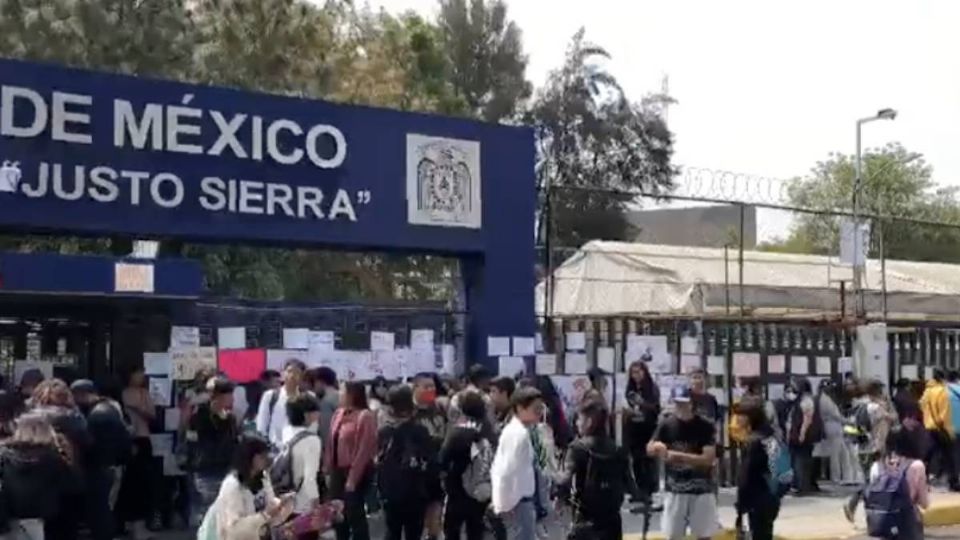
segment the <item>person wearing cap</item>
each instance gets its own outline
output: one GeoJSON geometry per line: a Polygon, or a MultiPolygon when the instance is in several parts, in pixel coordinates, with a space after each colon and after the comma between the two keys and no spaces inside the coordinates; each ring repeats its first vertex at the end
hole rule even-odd
{"type": "Polygon", "coordinates": [[[694,412],[690,388],[679,385],[671,390],[671,403],[675,406],[674,414],[667,416],[662,420],[647,447],[649,456],[664,460],[666,475],[664,503],[662,522],[663,532],[669,540],[686,538],[688,528],[693,538],[708,539],[718,532],[718,517],[714,483],[713,468],[716,461],[716,430],[715,425],[694,412]]]}
{"type": "Polygon", "coordinates": [[[87,420],[87,426],[91,439],[91,446],[84,464],[86,483],[85,511],[86,521],[91,531],[91,537],[95,540],[108,540],[114,537],[117,531],[112,515],[110,495],[119,478],[120,467],[128,461],[132,452],[132,441],[130,433],[124,421],[119,404],[107,398],[101,397],[94,383],[86,378],[72,382],[70,388],[78,408],[87,420]]]}

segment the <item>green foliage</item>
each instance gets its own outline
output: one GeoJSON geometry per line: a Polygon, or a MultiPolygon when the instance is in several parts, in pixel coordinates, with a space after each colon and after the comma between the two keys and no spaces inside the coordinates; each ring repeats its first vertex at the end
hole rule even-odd
{"type": "MultiPolygon", "coordinates": [[[[909,152],[899,144],[892,144],[863,155],[861,207],[864,214],[905,217],[944,223],[960,224],[960,209],[955,190],[933,190],[932,168],[916,154],[909,152]]],[[[871,236],[871,257],[879,257],[879,234],[882,227],[886,257],[893,259],[960,262],[960,229],[942,226],[918,224],[892,220],[884,223],[873,223],[874,232],[871,236]]],[[[817,163],[808,176],[797,180],[788,193],[789,203],[797,207],[851,211],[855,178],[855,157],[834,153],[825,161],[817,163]]],[[[831,254],[838,253],[840,219],[832,216],[803,214],[797,216],[790,233],[786,239],[761,247],[771,251],[831,254]]]]}
{"type": "Polygon", "coordinates": [[[628,190],[655,193],[670,191],[676,170],[670,163],[673,150],[672,136],[661,117],[628,99],[614,76],[604,69],[602,62],[610,57],[604,49],[584,41],[584,31],[580,29],[570,44],[564,65],[550,74],[547,84],[538,94],[526,119],[537,128],[539,143],[538,183],[541,187],[548,183],[552,188],[552,236],[560,245],[575,247],[593,239],[628,240],[632,229],[625,216],[626,206],[633,198],[615,192],[628,190]]]}

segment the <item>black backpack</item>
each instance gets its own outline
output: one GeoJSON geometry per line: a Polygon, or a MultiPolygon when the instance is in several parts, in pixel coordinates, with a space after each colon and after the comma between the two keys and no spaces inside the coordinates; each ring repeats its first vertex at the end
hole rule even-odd
{"type": "Polygon", "coordinates": [[[620,453],[601,454],[588,449],[587,465],[582,486],[576,486],[575,499],[577,505],[584,509],[589,508],[593,514],[611,509],[618,509],[622,506],[626,490],[626,474],[624,461],[620,453]]]}
{"type": "Polygon", "coordinates": [[[427,446],[430,440],[425,428],[413,422],[409,421],[396,427],[386,429],[380,433],[386,439],[377,458],[378,467],[377,480],[380,496],[385,502],[404,503],[426,500],[428,495],[428,478],[432,467],[427,446]],[[423,431],[423,436],[419,437],[418,431],[423,431]]]}

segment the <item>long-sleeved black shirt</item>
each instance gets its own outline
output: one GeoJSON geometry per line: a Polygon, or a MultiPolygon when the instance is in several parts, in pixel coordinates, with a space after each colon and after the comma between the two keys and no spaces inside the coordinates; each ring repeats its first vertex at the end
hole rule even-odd
{"type": "Polygon", "coordinates": [[[239,435],[239,429],[233,415],[229,414],[224,417],[213,413],[209,404],[201,404],[190,419],[187,437],[189,458],[188,462],[191,470],[202,474],[219,475],[225,475],[230,469],[234,453],[238,443],[239,435]]]}
{"type": "Polygon", "coordinates": [[[591,455],[596,459],[611,460],[615,464],[611,468],[617,471],[626,493],[635,492],[628,459],[625,450],[617,446],[614,440],[608,437],[582,437],[571,443],[568,449],[563,470],[556,482],[558,496],[572,505],[574,509],[574,522],[590,521],[602,522],[604,517],[620,511],[619,505],[613,508],[592,508],[588,501],[583,500],[582,495],[574,486],[584,486],[591,455]]]}

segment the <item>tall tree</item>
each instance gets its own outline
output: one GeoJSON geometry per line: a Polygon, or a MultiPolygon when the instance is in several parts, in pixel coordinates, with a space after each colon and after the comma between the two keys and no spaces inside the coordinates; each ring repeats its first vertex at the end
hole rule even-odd
{"type": "MultiPolygon", "coordinates": [[[[934,190],[931,167],[918,155],[897,144],[892,144],[866,153],[863,158],[861,201],[861,211],[867,214],[916,218],[960,225],[960,209],[955,190],[934,190]]],[[[926,261],[960,261],[960,253],[956,248],[960,243],[960,229],[887,220],[883,223],[872,223],[871,256],[879,256],[881,231],[883,235],[884,250],[888,258],[926,261]]],[[[816,164],[808,176],[797,179],[788,191],[789,203],[796,207],[851,212],[855,177],[855,157],[843,154],[833,154],[826,160],[816,164]]],[[[761,246],[769,250],[822,254],[837,254],[839,247],[840,217],[816,214],[797,215],[787,238],[761,246]]]]}
{"type": "Polygon", "coordinates": [[[497,122],[514,117],[525,99],[531,95],[531,86],[525,75],[527,59],[522,50],[521,32],[518,26],[507,18],[507,8],[503,0],[440,0],[439,26],[452,74],[452,80],[458,93],[467,102],[471,115],[488,121],[497,122]]]}
{"type": "Polygon", "coordinates": [[[568,49],[564,66],[550,74],[547,84],[536,97],[527,119],[537,130],[539,150],[538,187],[550,186],[551,239],[565,246],[576,247],[592,239],[627,239],[632,229],[625,215],[633,198],[617,192],[640,190],[655,194],[671,190],[675,169],[671,164],[672,136],[663,120],[649,109],[630,101],[614,76],[603,67],[602,62],[610,57],[604,49],[586,42],[582,28],[574,37],[568,49]]]}

